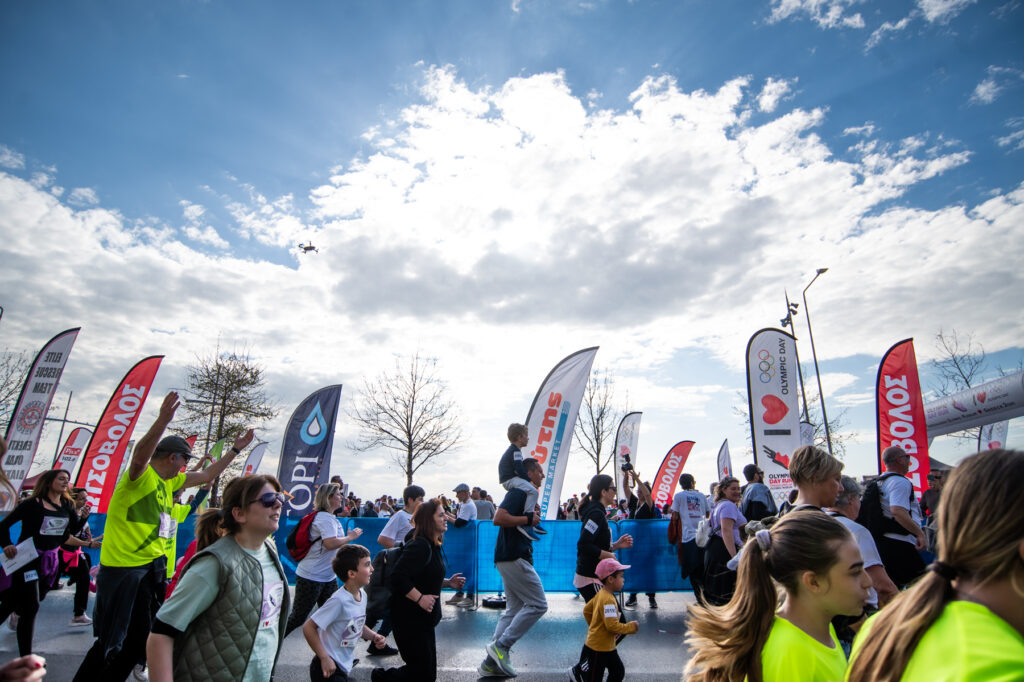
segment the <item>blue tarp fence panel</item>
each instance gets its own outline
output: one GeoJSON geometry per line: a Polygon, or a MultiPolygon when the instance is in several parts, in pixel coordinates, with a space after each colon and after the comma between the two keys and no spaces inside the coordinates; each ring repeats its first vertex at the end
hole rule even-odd
{"type": "MultiPolygon", "coordinates": [[[[632,566],[626,574],[625,592],[654,592],[687,591],[692,589],[688,581],[681,578],[675,548],[667,542],[667,520],[632,520],[610,523],[613,540],[628,532],[633,538],[635,547],[618,551],[617,556],[622,563],[632,566]]],[[[445,535],[442,551],[448,566],[447,574],[461,573],[468,579],[464,591],[486,593],[501,591],[502,587],[500,575],[494,566],[493,555],[498,528],[489,521],[476,521],[458,529],[451,523],[445,535]]],[[[576,547],[581,525],[579,521],[544,521],[543,526],[549,532],[534,544],[534,565],[546,592],[575,592],[572,584],[576,562],[576,547]]],[[[376,541],[387,520],[382,518],[338,519],[343,534],[354,528],[362,529],[363,533],[355,542],[366,547],[374,557],[382,548],[376,541]]],[[[285,518],[274,539],[290,583],[294,583],[295,562],[288,554],[285,543],[288,534],[300,518],[285,518]]],[[[192,515],[179,525],[176,539],[177,557],[181,557],[193,539],[196,515],[192,515]]],[[[93,535],[102,535],[106,514],[93,513],[88,519],[93,535]]],[[[94,566],[99,562],[100,550],[85,550],[92,558],[94,566]]],[[[11,539],[17,539],[20,523],[11,528],[11,539]]]]}

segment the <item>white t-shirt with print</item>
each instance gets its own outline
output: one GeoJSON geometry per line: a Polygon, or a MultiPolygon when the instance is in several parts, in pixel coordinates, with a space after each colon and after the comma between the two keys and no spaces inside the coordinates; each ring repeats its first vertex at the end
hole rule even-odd
{"type": "Polygon", "coordinates": [[[381,532],[379,536],[387,537],[394,541],[395,545],[402,545],[408,532],[413,528],[411,521],[412,516],[403,509],[395,513],[388,521],[381,532]]]}
{"type": "Polygon", "coordinates": [[[307,580],[323,583],[336,580],[331,564],[337,552],[337,547],[333,550],[326,549],[320,539],[339,537],[341,528],[337,519],[334,515],[322,511],[317,513],[310,527],[310,535],[313,543],[307,554],[296,566],[296,575],[307,580]]]}
{"type": "Polygon", "coordinates": [[[348,676],[353,666],[355,648],[360,642],[366,618],[366,593],[360,587],[358,600],[346,588],[341,587],[310,617],[318,627],[318,634],[323,647],[343,672],[348,676]]]}
{"type": "MultiPolygon", "coordinates": [[[[904,476],[890,476],[879,483],[880,499],[883,515],[892,519],[891,506],[902,508],[907,510],[915,524],[920,526],[923,517],[919,502],[913,494],[913,486],[910,480],[904,476]]],[[[910,533],[886,533],[884,537],[903,541],[916,545],[916,537],[910,533]]]]}
{"type": "Polygon", "coordinates": [[[676,494],[673,499],[671,510],[679,514],[681,521],[681,542],[689,542],[695,540],[697,527],[701,519],[706,518],[709,513],[707,499],[703,494],[693,490],[683,490],[676,494]]]}

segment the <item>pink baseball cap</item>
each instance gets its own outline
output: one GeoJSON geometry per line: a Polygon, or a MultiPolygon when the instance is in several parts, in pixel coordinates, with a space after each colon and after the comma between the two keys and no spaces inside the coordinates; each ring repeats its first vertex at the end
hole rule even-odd
{"type": "Polygon", "coordinates": [[[619,563],[616,559],[608,558],[599,562],[595,570],[596,576],[601,580],[603,580],[617,571],[629,569],[630,566],[619,563]]]}

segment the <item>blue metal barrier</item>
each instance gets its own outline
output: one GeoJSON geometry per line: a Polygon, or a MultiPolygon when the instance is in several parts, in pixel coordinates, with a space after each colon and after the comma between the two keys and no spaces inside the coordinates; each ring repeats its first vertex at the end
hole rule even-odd
{"type": "MultiPolygon", "coordinates": [[[[610,523],[614,539],[626,532],[633,536],[635,547],[618,551],[617,556],[621,562],[631,566],[626,575],[625,592],[662,592],[691,590],[689,582],[681,579],[674,546],[667,543],[667,520],[633,520],[610,523]]],[[[493,554],[498,528],[488,521],[473,521],[459,529],[450,524],[442,548],[448,567],[446,574],[461,573],[467,578],[466,592],[496,593],[502,589],[501,577],[494,565],[493,554]]],[[[572,584],[576,562],[576,545],[582,524],[578,521],[544,521],[548,533],[534,544],[534,565],[546,592],[575,592],[572,584]]],[[[356,542],[366,547],[373,557],[382,548],[376,541],[387,520],[383,518],[345,518],[338,521],[344,534],[354,527],[363,529],[363,534],[356,542]]],[[[290,583],[294,583],[295,562],[288,554],[285,543],[288,534],[300,518],[285,518],[275,537],[276,545],[290,583]]],[[[196,514],[179,523],[176,542],[178,559],[182,556],[193,539],[196,514]]],[[[93,513],[88,520],[94,535],[102,535],[106,514],[93,513]]],[[[90,554],[94,565],[99,563],[100,550],[83,550],[90,554]]],[[[18,537],[18,523],[11,528],[12,539],[18,537]]]]}

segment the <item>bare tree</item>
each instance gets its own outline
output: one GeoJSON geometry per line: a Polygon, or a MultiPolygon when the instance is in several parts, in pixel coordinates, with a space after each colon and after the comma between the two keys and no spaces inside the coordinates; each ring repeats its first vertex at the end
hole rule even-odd
{"type": "MultiPolygon", "coordinates": [[[[266,393],[264,369],[252,359],[248,351],[220,353],[219,349],[207,356],[196,356],[194,362],[188,366],[187,390],[184,407],[184,428],[201,436],[197,443],[202,443],[203,452],[208,452],[214,443],[223,438],[231,439],[248,428],[257,428],[277,415],[279,408],[266,393]]],[[[214,484],[211,503],[218,501],[221,480],[228,481],[241,473],[245,460],[237,457],[214,484]]]]}
{"type": "Polygon", "coordinates": [[[448,396],[448,386],[437,374],[437,360],[421,358],[418,352],[410,357],[406,366],[397,358],[393,372],[383,372],[371,381],[364,379],[363,385],[349,414],[361,427],[360,438],[349,446],[362,453],[380,447],[389,450],[393,461],[406,474],[406,484],[411,485],[415,473],[424,465],[445,453],[459,447],[462,437],[458,407],[448,396]]]}
{"type": "MultiPolygon", "coordinates": [[[[973,333],[961,335],[955,328],[948,334],[941,329],[935,335],[934,345],[940,354],[940,358],[931,360],[931,365],[935,373],[932,382],[932,387],[939,396],[945,396],[971,388],[982,381],[985,367],[986,356],[983,346],[975,341],[973,333]]],[[[981,427],[960,431],[950,435],[967,443],[977,443],[981,433],[981,427]]]]}
{"type": "Polygon", "coordinates": [[[4,423],[8,420],[17,400],[31,365],[30,355],[24,351],[13,351],[6,349],[0,352],[0,423],[4,423]]]}
{"type": "Polygon", "coordinates": [[[600,474],[609,464],[614,454],[614,442],[606,450],[605,442],[614,437],[616,428],[623,412],[614,406],[614,376],[607,370],[597,370],[591,376],[586,387],[574,431],[577,443],[582,450],[590,457],[594,464],[596,473],[600,474]]]}

